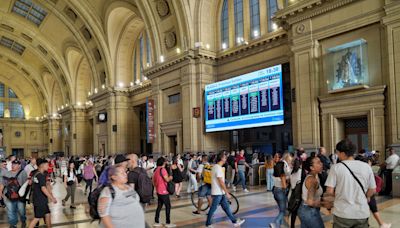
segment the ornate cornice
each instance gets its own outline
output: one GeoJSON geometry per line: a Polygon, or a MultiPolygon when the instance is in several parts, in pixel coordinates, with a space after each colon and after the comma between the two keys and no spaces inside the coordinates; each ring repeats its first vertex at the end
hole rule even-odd
{"type": "Polygon", "coordinates": [[[325,13],[331,11],[335,9],[354,2],[358,1],[360,0],[303,0],[296,3],[276,12],[274,19],[282,26],[287,25],[291,26],[293,24],[325,13]]]}

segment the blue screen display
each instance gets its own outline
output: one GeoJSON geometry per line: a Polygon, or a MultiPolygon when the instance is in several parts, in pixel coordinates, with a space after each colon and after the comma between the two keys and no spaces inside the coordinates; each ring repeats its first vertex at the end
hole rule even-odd
{"type": "Polygon", "coordinates": [[[277,65],[226,80],[211,84],[205,86],[205,124],[206,132],[210,132],[231,130],[267,126],[284,124],[284,118],[282,84],[282,65],[277,65]]]}

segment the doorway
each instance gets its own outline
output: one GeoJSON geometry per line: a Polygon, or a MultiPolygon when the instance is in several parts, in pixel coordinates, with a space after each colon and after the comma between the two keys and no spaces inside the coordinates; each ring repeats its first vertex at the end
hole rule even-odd
{"type": "Polygon", "coordinates": [[[17,159],[21,159],[24,158],[24,149],[22,148],[12,148],[12,155],[16,157],[17,159]]]}
{"type": "Polygon", "coordinates": [[[367,117],[362,117],[358,118],[346,119],[344,120],[345,130],[345,138],[351,141],[356,147],[356,152],[358,152],[363,149],[367,151],[369,150],[369,142],[368,125],[368,121],[367,117]]]}
{"type": "Polygon", "coordinates": [[[169,142],[169,152],[174,155],[176,155],[177,151],[177,136],[175,135],[173,136],[168,136],[169,142]]]}

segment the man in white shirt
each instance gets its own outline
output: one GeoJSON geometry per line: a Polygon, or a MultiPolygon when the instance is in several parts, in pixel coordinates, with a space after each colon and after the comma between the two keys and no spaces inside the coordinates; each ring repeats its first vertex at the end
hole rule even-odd
{"type": "Polygon", "coordinates": [[[227,156],[222,152],[217,155],[217,164],[214,165],[212,169],[211,184],[211,188],[212,202],[211,206],[207,216],[206,227],[212,227],[211,222],[213,215],[217,209],[220,204],[226,214],[230,219],[234,225],[234,227],[238,227],[246,221],[244,220],[238,219],[232,214],[230,206],[227,199],[231,198],[231,197],[226,187],[225,182],[225,174],[223,166],[227,160],[227,156]]]}
{"type": "Polygon", "coordinates": [[[32,171],[37,169],[36,160],[36,158],[31,158],[30,163],[27,165],[26,165],[24,169],[28,176],[29,178],[31,171],[32,173],[32,171]]]}
{"type": "Polygon", "coordinates": [[[187,168],[187,174],[189,178],[187,190],[187,193],[191,193],[193,187],[194,191],[198,191],[198,188],[196,176],[197,168],[198,168],[196,160],[197,158],[196,154],[190,154],[191,159],[189,160],[187,168]]]}
{"type": "Polygon", "coordinates": [[[368,219],[370,216],[370,209],[368,205],[368,202],[371,196],[375,193],[376,185],[373,172],[370,166],[366,163],[360,161],[354,160],[355,147],[349,140],[341,140],[336,146],[338,156],[341,162],[332,166],[325,184],[327,188],[323,203],[329,209],[334,196],[333,216],[334,228],[356,227],[361,228],[368,228],[368,219]]]}
{"type": "Polygon", "coordinates": [[[384,170],[384,173],[386,181],[386,185],[385,190],[380,194],[385,195],[390,195],[392,191],[392,173],[394,169],[398,166],[400,159],[400,157],[396,154],[395,150],[391,147],[388,148],[389,156],[386,160],[385,162],[386,168],[386,170],[384,170]]]}

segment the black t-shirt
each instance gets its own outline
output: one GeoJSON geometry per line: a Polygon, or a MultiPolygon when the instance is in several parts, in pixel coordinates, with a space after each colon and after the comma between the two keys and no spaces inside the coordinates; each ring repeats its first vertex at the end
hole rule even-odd
{"type": "Polygon", "coordinates": [[[227,160],[227,162],[234,170],[235,168],[235,157],[230,155],[227,160]]]}
{"type": "Polygon", "coordinates": [[[140,167],[135,167],[133,171],[129,171],[128,174],[128,184],[133,184],[131,183],[135,184],[135,189],[137,189],[137,185],[136,187],[138,180],[139,174],[143,173],[143,174],[147,175],[147,174],[146,170],[140,167]]]}
{"type": "Polygon", "coordinates": [[[46,175],[39,172],[33,176],[32,192],[33,202],[34,205],[39,204],[48,204],[48,200],[46,195],[45,195],[41,189],[41,187],[46,187],[46,175]]]}

